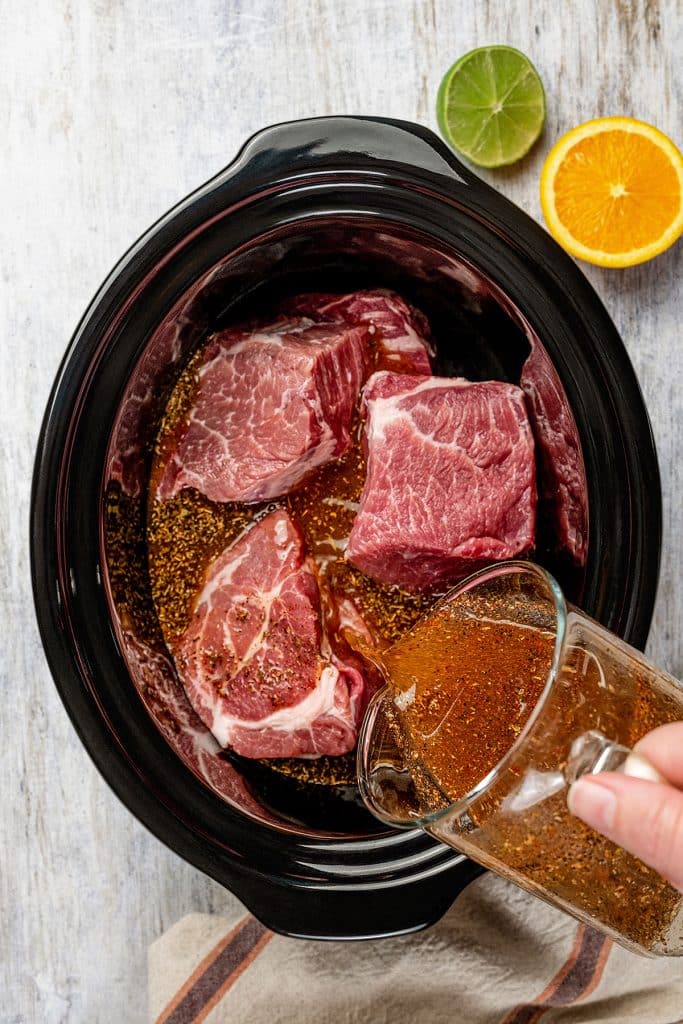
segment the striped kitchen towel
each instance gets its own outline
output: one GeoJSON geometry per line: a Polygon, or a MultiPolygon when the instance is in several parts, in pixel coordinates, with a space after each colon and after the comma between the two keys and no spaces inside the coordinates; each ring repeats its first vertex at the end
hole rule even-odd
{"type": "Polygon", "coordinates": [[[495,876],[486,873],[464,890],[446,916],[432,928],[410,936],[369,942],[312,942],[275,936],[236,903],[232,918],[191,913],[154,942],[149,951],[149,1020],[158,1024],[423,1024],[643,1024],[680,1024],[683,1020],[683,961],[675,958],[647,959],[628,953],[595,932],[495,876]]]}

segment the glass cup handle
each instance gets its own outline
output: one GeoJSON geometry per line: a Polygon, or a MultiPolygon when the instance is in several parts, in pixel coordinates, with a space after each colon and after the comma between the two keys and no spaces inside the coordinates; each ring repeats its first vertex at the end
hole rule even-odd
{"type": "Polygon", "coordinates": [[[564,772],[565,781],[570,785],[584,774],[597,774],[603,771],[616,771],[634,777],[657,782],[666,781],[647,758],[628,747],[610,740],[597,730],[591,730],[581,735],[572,743],[564,772]]]}

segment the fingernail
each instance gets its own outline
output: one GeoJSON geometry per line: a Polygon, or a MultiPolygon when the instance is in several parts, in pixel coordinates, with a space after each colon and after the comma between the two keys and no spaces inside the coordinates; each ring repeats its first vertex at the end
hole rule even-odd
{"type": "Polygon", "coordinates": [[[615,822],[617,802],[616,796],[608,789],[595,780],[584,776],[571,786],[568,793],[567,801],[570,812],[583,820],[592,827],[602,832],[609,831],[615,822]]]}
{"type": "Polygon", "coordinates": [[[621,770],[624,774],[632,777],[655,782],[667,782],[664,777],[652,764],[645,756],[635,750],[627,755],[621,770]]]}

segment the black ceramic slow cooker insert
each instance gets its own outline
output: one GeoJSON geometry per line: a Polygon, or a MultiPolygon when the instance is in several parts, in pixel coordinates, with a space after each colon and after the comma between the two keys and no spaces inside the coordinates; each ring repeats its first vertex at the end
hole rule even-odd
{"type": "MultiPolygon", "coordinates": [[[[350,790],[273,781],[273,772],[226,758],[192,714],[163,650],[155,646],[153,612],[145,576],[144,517],[151,444],[173,381],[207,332],[268,307],[286,294],[380,286],[394,288],[430,318],[436,341],[435,373],[517,382],[532,350],[544,366],[576,449],[576,487],[584,504],[586,545],[580,555],[565,551],[548,512],[536,558],[557,574],[569,595],[594,617],[638,647],[645,642],[654,603],[660,548],[660,490],[656,456],[645,406],[623,345],[601,302],[573,262],[536,223],[474,176],[432,133],[411,123],[340,116],[279,125],[256,134],[227,168],[165,215],[122,257],[93,300],[68,347],[48,404],[37,451],[31,511],[32,568],[36,608],[46,654],[62,699],[85,746],[112,788],[140,820],[180,855],[235,892],[267,926],[291,935],[359,939],[407,932],[436,921],[480,868],[418,831],[388,832],[357,805],[350,790]],[[112,521],[141,594],[138,601],[126,597],[127,576],[113,560],[112,521]]],[[[552,505],[552,478],[539,484],[552,505]]]]}

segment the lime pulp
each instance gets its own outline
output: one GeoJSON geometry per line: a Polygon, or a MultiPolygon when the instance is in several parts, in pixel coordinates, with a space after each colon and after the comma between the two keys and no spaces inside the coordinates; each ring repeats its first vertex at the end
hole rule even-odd
{"type": "Polygon", "coordinates": [[[446,140],[471,162],[479,166],[493,168],[514,163],[527,153],[541,134],[545,118],[545,95],[539,75],[530,60],[515,48],[500,45],[478,48],[465,54],[448,71],[441,82],[437,99],[437,116],[440,129],[446,140]]]}

